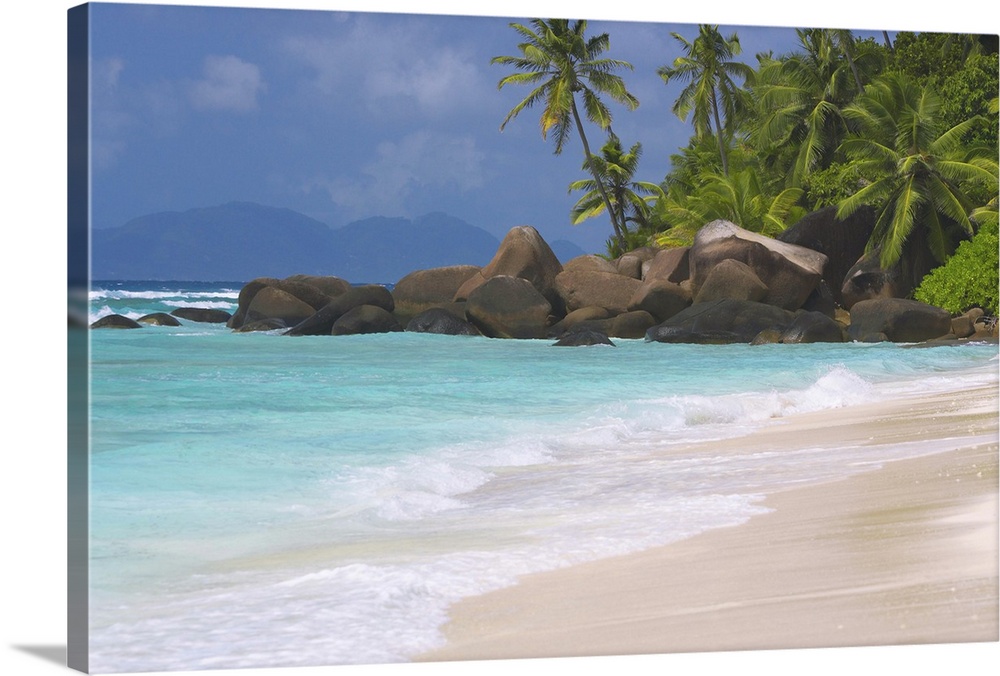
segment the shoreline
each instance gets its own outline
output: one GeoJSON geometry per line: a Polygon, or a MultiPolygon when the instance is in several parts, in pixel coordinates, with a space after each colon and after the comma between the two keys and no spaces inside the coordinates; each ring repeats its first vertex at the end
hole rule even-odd
{"type": "Polygon", "coordinates": [[[711,530],[664,547],[525,576],[514,586],[462,600],[451,607],[443,647],[417,656],[414,662],[709,652],[718,651],[988,642],[998,641],[998,420],[996,388],[985,387],[795,416],[743,438],[720,443],[791,449],[804,434],[823,438],[823,443],[925,444],[934,448],[917,457],[890,461],[839,480],[790,488],[768,494],[762,504],[772,510],[737,526],[711,530]]]}

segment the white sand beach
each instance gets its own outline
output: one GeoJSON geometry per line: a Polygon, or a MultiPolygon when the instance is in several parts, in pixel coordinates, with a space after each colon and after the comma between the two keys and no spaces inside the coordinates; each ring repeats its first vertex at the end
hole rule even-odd
{"type": "Polygon", "coordinates": [[[934,454],[893,462],[847,479],[772,493],[764,503],[773,510],[736,527],[718,529],[657,549],[524,577],[516,586],[465,600],[453,606],[445,629],[448,645],[421,657],[420,661],[487,660],[510,658],[611,655],[793,648],[977,642],[998,641],[998,430],[997,391],[987,388],[801,415],[741,439],[713,443],[739,444],[742,449],[793,449],[807,439],[833,443],[930,441],[934,454]]]}

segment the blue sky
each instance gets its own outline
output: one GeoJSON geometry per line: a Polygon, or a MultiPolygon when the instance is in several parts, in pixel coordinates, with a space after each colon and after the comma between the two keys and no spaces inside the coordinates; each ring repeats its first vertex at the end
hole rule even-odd
{"type": "MultiPolygon", "coordinates": [[[[194,7],[99,3],[92,6],[92,93],[93,227],[113,227],[150,212],[182,210],[242,200],[295,209],[334,227],[374,215],[412,217],[441,210],[501,236],[514,225],[534,224],[548,240],[570,239],[589,251],[600,251],[611,229],[606,217],[571,226],[568,214],[579,194],[568,194],[567,184],[582,177],[582,145],[574,135],[558,157],[539,132],[539,109],[526,110],[500,133],[499,126],[508,111],[529,92],[526,87],[497,88],[497,81],[511,70],[489,64],[492,56],[516,53],[517,35],[508,25],[511,20],[527,23],[529,16],[454,16],[428,6],[433,14],[376,13],[225,7],[194,7]]],[[[588,34],[609,33],[609,56],[633,63],[634,71],[621,73],[641,104],[634,112],[612,102],[615,130],[625,144],[643,143],[638,179],[659,182],[670,168],[669,155],[686,143],[692,130],[669,110],[683,85],[664,85],[655,70],[682,53],[672,31],[693,39],[696,24],[599,19],[589,21],[588,34]]],[[[724,33],[738,32],[746,60],[767,49],[780,53],[795,48],[794,29],[722,24],[724,33]]],[[[593,148],[600,148],[604,134],[592,125],[587,130],[593,148]]],[[[318,7],[348,6],[332,3],[313,3],[318,7]]]]}

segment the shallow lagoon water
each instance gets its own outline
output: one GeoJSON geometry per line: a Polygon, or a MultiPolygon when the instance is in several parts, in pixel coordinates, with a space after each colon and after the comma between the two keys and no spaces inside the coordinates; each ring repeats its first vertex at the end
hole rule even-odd
{"type": "MultiPolygon", "coordinates": [[[[886,344],[689,346],[616,339],[617,347],[555,348],[547,340],[515,341],[403,333],[344,337],[285,337],[271,333],[236,334],[220,326],[184,321],[182,327],[91,331],[91,667],[102,672],[403,661],[438,644],[450,602],[514,583],[519,575],[662,545],[716,527],[739,524],[760,511],[762,495],[783,486],[836,478],[896,459],[935,451],[923,444],[828,448],[821,439],[805,439],[796,453],[712,453],[711,439],[739,437],[791,415],[949,388],[997,383],[997,345],[971,345],[918,349],[886,344]]],[[[239,284],[96,284],[91,294],[91,319],[112,311],[135,317],[184,305],[234,310],[239,284]]]]}

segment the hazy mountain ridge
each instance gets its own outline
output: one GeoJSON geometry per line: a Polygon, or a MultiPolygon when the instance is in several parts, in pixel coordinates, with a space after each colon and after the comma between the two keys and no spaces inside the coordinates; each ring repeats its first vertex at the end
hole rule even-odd
{"type": "MultiPolygon", "coordinates": [[[[500,241],[487,231],[443,213],[431,213],[415,219],[372,217],[335,229],[293,210],[243,202],[177,212],[164,212],[138,217],[119,227],[92,230],[91,258],[92,278],[209,281],[243,281],[262,276],[283,277],[294,274],[336,275],[353,282],[393,283],[413,270],[459,264],[485,265],[495,253],[500,241]]],[[[583,253],[576,245],[562,241],[552,244],[561,260],[583,253]]]]}

